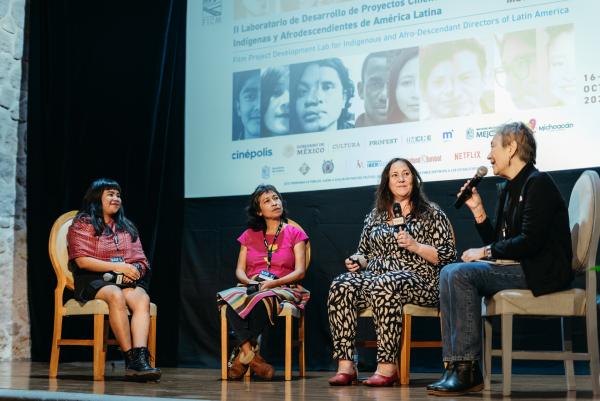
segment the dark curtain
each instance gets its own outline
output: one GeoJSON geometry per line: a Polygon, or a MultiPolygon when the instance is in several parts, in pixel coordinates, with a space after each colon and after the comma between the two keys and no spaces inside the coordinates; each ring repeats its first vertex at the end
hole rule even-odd
{"type": "MultiPolygon", "coordinates": [[[[158,361],[160,365],[175,364],[177,331],[178,289],[180,243],[183,203],[183,148],[186,2],[177,0],[161,1],[107,1],[31,0],[28,21],[30,62],[29,85],[29,121],[27,145],[28,265],[28,281],[33,361],[48,361],[53,327],[53,291],[56,281],[47,252],[48,233],[53,222],[61,213],[79,208],[84,191],[95,178],[104,177],[116,179],[123,187],[123,202],[127,216],[138,226],[144,248],[153,268],[153,282],[150,292],[152,300],[159,305],[158,332],[158,361]]],[[[82,324],[65,325],[66,334],[80,331],[82,324]]]]}

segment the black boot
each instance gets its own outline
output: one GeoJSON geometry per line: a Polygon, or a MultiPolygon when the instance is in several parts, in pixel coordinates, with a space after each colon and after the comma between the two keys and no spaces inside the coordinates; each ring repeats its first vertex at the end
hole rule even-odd
{"type": "Polygon", "coordinates": [[[453,366],[454,362],[446,362],[445,365],[443,374],[440,380],[430,384],[426,387],[428,393],[431,394],[440,385],[446,381],[451,374],[453,370],[453,366]]]}
{"type": "Polygon", "coordinates": [[[437,386],[432,390],[432,394],[438,396],[456,396],[472,392],[481,391],[484,387],[482,374],[479,365],[477,361],[458,361],[454,362],[452,371],[446,380],[437,386]]]}
{"type": "Polygon", "coordinates": [[[145,382],[146,381],[159,381],[161,377],[161,373],[160,369],[154,368],[151,367],[148,361],[149,357],[149,350],[145,347],[140,347],[136,348],[133,348],[124,353],[125,359],[125,364],[126,372],[125,376],[126,380],[145,382]]]}

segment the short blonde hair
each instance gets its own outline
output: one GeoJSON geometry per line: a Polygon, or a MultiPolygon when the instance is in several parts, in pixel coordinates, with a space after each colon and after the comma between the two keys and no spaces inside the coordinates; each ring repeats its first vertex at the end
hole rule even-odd
{"type": "Polygon", "coordinates": [[[517,144],[517,156],[526,163],[530,162],[534,164],[536,163],[536,152],[537,146],[533,132],[529,126],[522,122],[515,122],[506,124],[499,127],[496,133],[500,135],[502,140],[502,146],[505,147],[510,144],[510,142],[514,140],[517,144]]]}

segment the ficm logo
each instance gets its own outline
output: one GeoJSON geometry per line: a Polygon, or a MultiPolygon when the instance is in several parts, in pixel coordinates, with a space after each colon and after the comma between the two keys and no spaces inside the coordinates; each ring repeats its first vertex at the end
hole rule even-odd
{"type": "Polygon", "coordinates": [[[475,130],[472,128],[468,128],[466,131],[466,138],[469,140],[471,140],[475,138],[475,130]]]}
{"type": "Polygon", "coordinates": [[[265,147],[263,149],[259,150],[234,151],[231,156],[232,160],[251,159],[257,158],[272,157],[273,153],[272,149],[265,147]]]}

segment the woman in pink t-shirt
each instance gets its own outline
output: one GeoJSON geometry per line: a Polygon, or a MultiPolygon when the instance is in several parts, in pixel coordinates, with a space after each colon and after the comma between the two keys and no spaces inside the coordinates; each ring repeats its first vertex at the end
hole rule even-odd
{"type": "Polygon", "coordinates": [[[238,239],[241,245],[236,270],[236,276],[240,285],[217,293],[220,304],[226,304],[228,321],[237,341],[237,354],[228,371],[228,379],[239,379],[243,377],[249,366],[257,376],[269,380],[273,377],[274,369],[258,353],[256,346],[257,338],[268,324],[274,324],[274,316],[285,302],[289,302],[302,309],[308,300],[311,293],[296,283],[305,276],[305,255],[308,236],[300,229],[288,224],[281,195],[273,185],[259,185],[251,196],[247,209],[248,217],[248,227],[238,239]]]}

